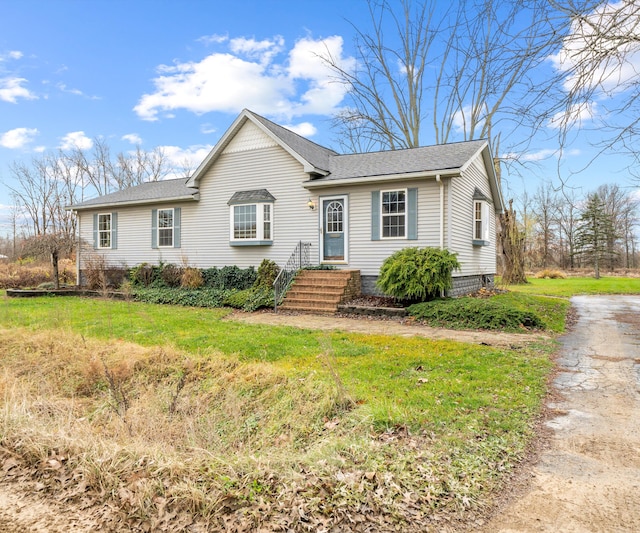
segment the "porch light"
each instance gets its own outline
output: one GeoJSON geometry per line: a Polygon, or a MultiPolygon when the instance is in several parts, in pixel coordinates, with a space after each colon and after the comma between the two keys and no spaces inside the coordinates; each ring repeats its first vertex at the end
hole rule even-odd
{"type": "Polygon", "coordinates": [[[309,198],[307,205],[308,206],[311,211],[312,209],[312,211],[316,209],[316,205],[312,198],[309,198]]]}

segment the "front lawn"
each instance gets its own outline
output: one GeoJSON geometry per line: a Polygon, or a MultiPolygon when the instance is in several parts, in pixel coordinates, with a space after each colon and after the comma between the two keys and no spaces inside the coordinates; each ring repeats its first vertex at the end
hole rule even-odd
{"type": "Polygon", "coordinates": [[[227,309],[200,309],[78,298],[3,299],[0,306],[2,417],[2,446],[36,467],[53,454],[64,454],[69,473],[90,480],[97,501],[128,490],[132,514],[148,518],[157,515],[159,496],[175,510],[189,512],[198,520],[246,520],[250,528],[346,526],[354,519],[372,524],[378,530],[424,531],[444,517],[470,517],[483,510],[503,476],[524,455],[545,393],[551,343],[509,350],[445,341],[249,325],[229,320],[227,309]],[[131,487],[132,475],[141,482],[131,487]],[[299,511],[290,517],[292,504],[299,511]]]}
{"type": "Polygon", "coordinates": [[[506,287],[509,291],[527,294],[554,296],[564,297],[568,298],[575,295],[602,294],[640,294],[640,278],[616,277],[601,277],[599,280],[592,277],[573,277],[564,279],[543,279],[529,278],[527,284],[521,285],[511,285],[506,287]]]}

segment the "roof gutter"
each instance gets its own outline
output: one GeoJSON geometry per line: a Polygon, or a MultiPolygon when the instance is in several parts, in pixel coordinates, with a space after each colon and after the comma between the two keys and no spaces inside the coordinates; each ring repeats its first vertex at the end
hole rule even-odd
{"type": "Polygon", "coordinates": [[[303,182],[303,186],[307,189],[316,189],[341,186],[376,183],[403,180],[409,180],[426,178],[451,177],[455,177],[460,175],[459,168],[442,173],[442,171],[420,172],[374,176],[366,176],[338,179],[316,179],[303,182]]]}
{"type": "Polygon", "coordinates": [[[93,210],[113,207],[130,206],[156,204],[172,202],[195,201],[199,200],[199,193],[194,193],[196,194],[182,196],[150,199],[125,201],[121,202],[105,203],[86,205],[87,206],[82,205],[74,206],[75,205],[65,206],[64,209],[68,211],[80,211],[93,210]]]}

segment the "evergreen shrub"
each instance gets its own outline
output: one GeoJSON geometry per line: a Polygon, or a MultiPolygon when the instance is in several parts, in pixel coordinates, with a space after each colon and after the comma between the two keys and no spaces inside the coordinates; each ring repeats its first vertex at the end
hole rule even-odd
{"type": "Polygon", "coordinates": [[[438,296],[452,286],[452,271],[461,267],[455,254],[443,249],[428,247],[421,248],[415,247],[409,247],[396,252],[384,260],[380,270],[377,285],[384,294],[406,301],[423,301],[438,296]]]}

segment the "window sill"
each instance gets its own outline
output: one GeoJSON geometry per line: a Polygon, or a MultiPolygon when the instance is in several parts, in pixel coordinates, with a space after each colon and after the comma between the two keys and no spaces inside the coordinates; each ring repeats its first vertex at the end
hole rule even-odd
{"type": "Polygon", "coordinates": [[[485,240],[473,239],[472,241],[472,245],[475,246],[487,246],[491,243],[490,242],[485,240]]]}
{"type": "Polygon", "coordinates": [[[252,246],[268,246],[273,244],[273,240],[251,240],[243,241],[237,240],[239,241],[229,241],[229,245],[233,247],[252,246]]]}

